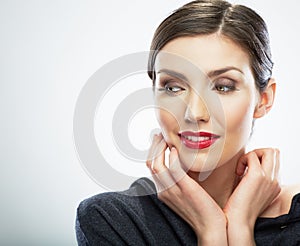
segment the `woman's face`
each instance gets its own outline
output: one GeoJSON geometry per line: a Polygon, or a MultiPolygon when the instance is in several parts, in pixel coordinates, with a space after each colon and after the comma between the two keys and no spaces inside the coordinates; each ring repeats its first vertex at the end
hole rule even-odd
{"type": "Polygon", "coordinates": [[[229,39],[221,35],[214,34],[192,37],[183,37],[175,39],[166,44],[156,57],[155,72],[156,77],[154,95],[157,108],[156,113],[165,140],[169,147],[175,146],[179,153],[179,157],[185,168],[195,172],[214,170],[218,166],[223,165],[242,153],[251,133],[253,119],[255,110],[259,100],[259,94],[255,86],[254,78],[251,70],[249,56],[244,50],[229,39]]]}

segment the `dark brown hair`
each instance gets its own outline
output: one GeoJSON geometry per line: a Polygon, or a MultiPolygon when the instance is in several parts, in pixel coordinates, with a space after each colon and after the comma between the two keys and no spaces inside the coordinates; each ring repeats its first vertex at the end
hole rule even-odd
{"type": "Polygon", "coordinates": [[[176,10],[160,24],[155,33],[151,45],[151,50],[148,63],[148,74],[154,84],[155,80],[154,65],[157,54],[168,42],[178,37],[202,35],[212,34],[217,32],[229,38],[244,49],[249,54],[251,65],[257,88],[261,91],[265,89],[272,74],[273,63],[271,59],[271,53],[269,41],[269,36],[267,27],[264,21],[256,12],[249,8],[242,5],[233,5],[226,1],[220,0],[196,0],[185,5],[176,10]]]}

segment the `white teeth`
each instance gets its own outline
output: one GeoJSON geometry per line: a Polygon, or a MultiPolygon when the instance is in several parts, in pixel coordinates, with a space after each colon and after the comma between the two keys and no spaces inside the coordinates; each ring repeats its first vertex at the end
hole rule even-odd
{"type": "Polygon", "coordinates": [[[191,141],[195,142],[199,142],[203,141],[210,140],[210,137],[206,137],[202,136],[199,137],[195,136],[182,136],[185,138],[191,141]]]}

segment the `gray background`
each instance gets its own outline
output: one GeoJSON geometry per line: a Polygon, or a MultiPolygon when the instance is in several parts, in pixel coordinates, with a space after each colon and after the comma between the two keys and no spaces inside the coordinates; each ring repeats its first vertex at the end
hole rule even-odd
{"type": "MultiPolygon", "coordinates": [[[[113,59],[129,53],[147,50],[155,28],[173,9],[188,1],[133,1],[104,1],[30,0],[0,0],[0,107],[1,117],[0,144],[1,148],[0,157],[0,245],[76,245],[74,230],[76,207],[81,200],[104,190],[89,178],[82,168],[77,156],[73,141],[72,124],[74,108],[78,94],[87,80],[100,66],[113,59]]],[[[254,8],[266,19],[270,30],[275,63],[275,76],[279,83],[275,107],[266,118],[258,121],[254,135],[249,147],[280,147],[282,155],[282,183],[296,183],[299,176],[298,143],[300,135],[299,126],[299,95],[300,87],[299,74],[300,43],[298,14],[299,2],[295,0],[277,1],[270,0],[256,1],[238,1],[254,8]]],[[[136,132],[150,131],[155,123],[141,127],[136,132]]],[[[131,131],[131,139],[135,138],[135,131],[131,131]]]]}

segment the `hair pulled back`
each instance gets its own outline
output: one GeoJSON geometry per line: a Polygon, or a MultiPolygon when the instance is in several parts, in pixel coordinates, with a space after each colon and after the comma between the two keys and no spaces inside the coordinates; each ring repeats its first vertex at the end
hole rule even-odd
{"type": "Polygon", "coordinates": [[[273,63],[271,59],[271,54],[268,31],[265,22],[256,12],[249,8],[242,5],[233,5],[226,1],[222,0],[196,0],[184,5],[175,11],[160,24],[155,32],[151,45],[151,50],[148,62],[148,74],[154,84],[155,80],[154,65],[156,57],[159,52],[167,43],[176,38],[187,36],[206,35],[218,33],[227,37],[244,49],[248,53],[257,88],[261,91],[265,89],[272,74],[273,63]]]}

